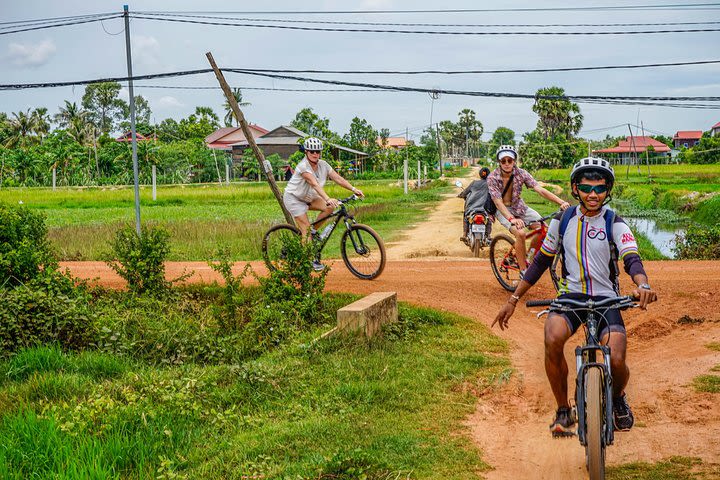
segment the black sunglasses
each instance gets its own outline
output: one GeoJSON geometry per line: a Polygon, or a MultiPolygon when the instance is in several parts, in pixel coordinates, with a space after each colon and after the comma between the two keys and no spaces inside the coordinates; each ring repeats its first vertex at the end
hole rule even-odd
{"type": "Polygon", "coordinates": [[[307,153],[316,154],[320,154],[321,152],[321,150],[307,150],[306,149],[307,153]]]}
{"type": "Polygon", "coordinates": [[[594,185],[582,184],[578,184],[577,187],[581,192],[588,194],[594,191],[597,195],[602,194],[608,191],[608,185],[594,185]]]}

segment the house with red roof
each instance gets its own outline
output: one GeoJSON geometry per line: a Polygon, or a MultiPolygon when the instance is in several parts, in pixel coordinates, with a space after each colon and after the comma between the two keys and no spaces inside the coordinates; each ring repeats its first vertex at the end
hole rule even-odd
{"type": "Polygon", "coordinates": [[[673,137],[674,146],[677,149],[684,147],[685,148],[690,148],[698,144],[701,138],[703,133],[700,129],[696,131],[677,131],[673,137]]]}
{"type": "MultiPolygon", "coordinates": [[[[123,142],[128,143],[132,141],[132,135],[131,131],[128,131],[116,138],[116,142],[123,142]]],[[[147,137],[143,135],[136,131],[136,139],[138,142],[145,141],[149,141],[154,139],[151,137],[147,137]]]]}
{"type": "MultiPolygon", "coordinates": [[[[242,143],[247,145],[247,140],[241,127],[224,127],[217,130],[205,138],[205,142],[209,149],[231,152],[233,145],[242,143]]],[[[268,130],[254,124],[248,124],[252,134],[255,139],[269,132],[268,130]]]]}
{"type": "Polygon", "coordinates": [[[711,136],[716,137],[716,136],[720,136],[720,122],[717,123],[711,127],[710,132],[711,132],[711,136]]]}
{"type": "Polygon", "coordinates": [[[386,149],[392,149],[399,150],[405,148],[409,145],[413,144],[413,140],[408,140],[404,137],[389,137],[385,138],[379,137],[376,140],[377,145],[381,148],[386,149]]]}
{"type": "Polygon", "coordinates": [[[652,156],[663,156],[669,159],[671,150],[669,146],[649,136],[628,136],[625,140],[621,140],[617,146],[603,149],[593,150],[593,153],[604,158],[615,159],[617,163],[627,164],[632,163],[635,158],[646,152],[652,152],[652,156]]]}

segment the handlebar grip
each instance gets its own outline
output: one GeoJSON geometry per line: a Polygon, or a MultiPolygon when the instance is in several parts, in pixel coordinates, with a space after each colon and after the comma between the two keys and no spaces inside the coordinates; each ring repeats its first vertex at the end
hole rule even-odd
{"type": "Polygon", "coordinates": [[[526,302],[526,307],[550,306],[554,300],[531,300],[526,302]]]}

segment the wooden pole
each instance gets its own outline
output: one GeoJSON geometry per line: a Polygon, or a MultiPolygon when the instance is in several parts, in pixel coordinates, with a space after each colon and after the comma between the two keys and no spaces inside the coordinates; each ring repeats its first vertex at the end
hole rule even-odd
{"type": "Polygon", "coordinates": [[[286,220],[291,225],[295,225],[294,219],[285,207],[281,194],[276,184],[271,168],[266,161],[264,155],[257,145],[247,122],[233,94],[222,73],[215,62],[211,52],[207,52],[206,56],[215,73],[217,79],[246,138],[251,148],[260,167],[260,171],[264,173],[270,187],[278,203],[282,210],[286,220]]]}

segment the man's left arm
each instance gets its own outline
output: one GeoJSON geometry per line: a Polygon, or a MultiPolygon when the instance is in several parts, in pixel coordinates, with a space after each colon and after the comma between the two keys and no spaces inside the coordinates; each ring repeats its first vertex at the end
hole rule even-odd
{"type": "Polygon", "coordinates": [[[640,256],[638,250],[637,243],[632,232],[625,222],[616,216],[616,220],[613,226],[613,238],[617,246],[620,258],[623,262],[625,271],[630,276],[637,287],[633,290],[633,294],[638,300],[639,304],[642,309],[646,309],[647,305],[657,300],[657,295],[650,285],[640,256]]]}

